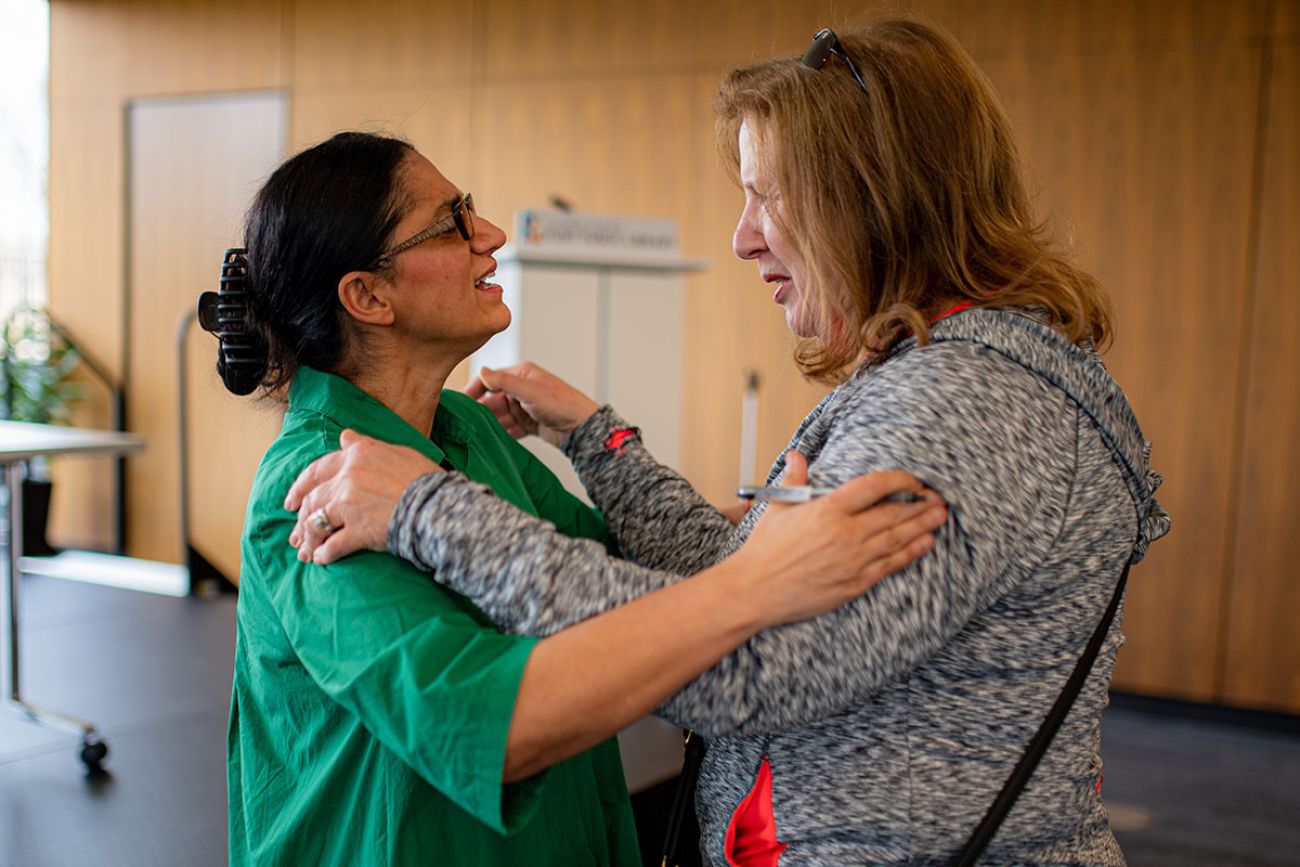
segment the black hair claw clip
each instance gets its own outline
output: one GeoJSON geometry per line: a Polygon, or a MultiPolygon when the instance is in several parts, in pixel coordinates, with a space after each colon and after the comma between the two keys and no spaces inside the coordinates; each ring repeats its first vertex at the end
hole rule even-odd
{"type": "Polygon", "coordinates": [[[247,329],[248,297],[247,286],[248,266],[245,248],[229,248],[223,254],[218,292],[206,291],[199,296],[197,313],[200,327],[218,337],[223,361],[227,365],[260,364],[255,341],[247,329]]]}

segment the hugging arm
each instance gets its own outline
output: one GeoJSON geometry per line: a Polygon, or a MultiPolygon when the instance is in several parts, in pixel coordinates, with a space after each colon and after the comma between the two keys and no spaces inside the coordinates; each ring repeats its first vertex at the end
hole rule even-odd
{"type": "Polygon", "coordinates": [[[437,581],[470,598],[494,622],[513,633],[547,635],[681,580],[683,576],[645,568],[607,555],[605,547],[594,540],[563,535],[551,522],[530,516],[459,473],[430,473],[415,480],[402,495],[389,522],[387,542],[389,551],[434,576],[437,581]]]}
{"type": "MultiPolygon", "coordinates": [[[[915,489],[915,481],[901,473],[883,473],[852,481],[830,496],[802,508],[777,508],[754,533],[750,545],[707,570],[600,613],[597,591],[604,587],[655,586],[653,572],[610,558],[597,543],[567,538],[453,474],[429,474],[404,497],[393,524],[401,525],[404,505],[444,522],[445,532],[394,540],[415,565],[467,580],[445,582],[470,596],[490,615],[504,621],[546,623],[549,633],[538,645],[522,680],[511,736],[513,768],[537,769],[629,724],[762,628],[810,617],[860,595],[877,580],[923,553],[931,544],[926,533],[943,519],[943,506],[929,503],[867,508],[892,491],[915,489]],[[538,607],[532,586],[517,584],[507,593],[498,590],[552,555],[563,579],[546,585],[565,594],[587,586],[594,592],[542,597],[547,607],[538,607]],[[611,581],[601,570],[632,569],[631,579],[611,581]],[[487,583],[470,577],[479,568],[488,575],[487,583]],[[564,619],[551,616],[565,605],[564,619]],[[807,550],[790,542],[806,539],[807,550]],[[495,531],[484,534],[483,521],[495,531]]],[[[802,460],[793,459],[795,478],[803,475],[802,460]]],[[[428,528],[431,523],[419,518],[416,526],[428,528]]]]}
{"type": "MultiPolygon", "coordinates": [[[[903,365],[895,373],[905,386],[886,376],[842,405],[813,470],[817,484],[838,485],[861,473],[889,467],[906,469],[938,491],[952,507],[931,553],[843,607],[816,618],[771,629],[758,634],[678,692],[660,708],[661,715],[710,735],[769,731],[809,723],[861,702],[886,684],[923,663],[1016,579],[1014,564],[1029,552],[1023,516],[1029,511],[1060,509],[1070,467],[1057,466],[1051,456],[1070,453],[1068,431],[1056,423],[1058,407],[1027,399],[1016,413],[992,414],[968,405],[986,390],[987,369],[978,366],[951,374],[903,365]]],[[[588,551],[569,549],[540,522],[506,515],[508,508],[465,484],[445,482],[437,488],[411,489],[389,528],[394,552],[436,572],[438,580],[483,603],[491,615],[511,617],[515,628],[552,627],[624,601],[629,594],[674,580],[588,551]],[[490,526],[512,520],[510,538],[477,538],[471,525],[490,526]],[[535,608],[526,599],[539,592],[535,608]]],[[[622,546],[635,548],[616,510],[609,517],[622,546]]],[[[999,370],[1022,388],[1034,388],[1013,371],[999,370]]],[[[747,533],[760,517],[758,508],[740,526],[747,533]]]]}
{"type": "MultiPolygon", "coordinates": [[[[826,716],[862,699],[910,661],[928,656],[958,619],[954,608],[973,608],[975,601],[952,599],[946,575],[971,572],[971,557],[960,521],[952,516],[936,538],[935,551],[843,607],[816,618],[766,630],[753,637],[690,682],[661,706],[659,714],[709,736],[783,728],[826,716]]],[[[526,515],[460,476],[440,474],[423,477],[405,493],[390,526],[390,550],[478,604],[490,618],[514,632],[547,635],[683,579],[607,556],[598,543],[564,537],[544,522],[526,515]],[[489,536],[477,529],[485,524],[497,530],[489,536]]],[[[675,642],[677,612],[669,611],[660,624],[663,643],[675,642]]],[[[739,604],[735,598],[721,601],[723,607],[739,604]]]]}
{"type": "MultiPolygon", "coordinates": [[[[298,560],[279,585],[286,598],[279,608],[306,612],[293,644],[306,666],[335,699],[371,722],[372,730],[432,779],[455,771],[462,762],[439,768],[435,742],[426,743],[422,733],[442,720],[458,720],[447,701],[460,695],[485,718],[482,726],[453,724],[449,731],[492,729],[475,754],[491,747],[497,785],[485,790],[494,769],[477,765],[478,773],[461,782],[480,791],[490,807],[502,781],[518,781],[609,738],[758,631],[776,624],[808,617],[843,603],[924,551],[941,506],[898,506],[890,513],[867,508],[889,492],[917,487],[911,478],[897,472],[859,480],[810,506],[775,510],[751,546],[703,572],[594,616],[558,622],[539,640],[502,634],[401,561],[368,552],[326,566],[298,560]],[[788,541],[808,539],[815,556],[797,555],[788,541]],[[496,690],[484,689],[487,669],[502,670],[496,690]],[[672,641],[662,640],[665,623],[672,623],[672,641]],[[519,686],[510,702],[512,677],[519,686]],[[503,745],[501,724],[509,723],[503,745]],[[300,597],[309,586],[313,598],[300,597]]],[[[521,547],[508,523],[484,532],[482,517],[436,501],[435,509],[470,539],[489,545],[460,552],[468,561],[489,560],[492,547],[510,548],[524,558],[543,549],[521,547]]],[[[615,563],[598,542],[568,539],[541,524],[556,541],[580,547],[558,549],[564,557],[583,550],[598,562],[615,563]]],[[[516,521],[532,520],[476,485],[465,489],[490,503],[516,512],[516,521]]],[[[462,476],[435,472],[430,478],[452,488],[462,476]]],[[[289,560],[293,550],[286,545],[273,552],[289,560]]]]}

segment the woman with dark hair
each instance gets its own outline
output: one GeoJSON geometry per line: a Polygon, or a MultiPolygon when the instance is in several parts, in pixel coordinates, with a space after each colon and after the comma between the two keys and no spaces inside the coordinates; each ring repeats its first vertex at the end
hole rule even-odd
{"type": "MultiPolygon", "coordinates": [[[[808,456],[813,483],[830,489],[863,472],[893,467],[913,473],[947,500],[950,512],[933,551],[840,610],[759,633],[668,700],[657,712],[710,738],[697,795],[704,857],[713,865],[950,864],[976,828],[1097,630],[1101,650],[1068,716],[980,864],[1123,865],[1101,798],[1100,717],[1122,632],[1105,613],[1131,563],[1168,530],[1141,429],[1095,350],[1109,335],[1109,304],[1097,281],[1053,247],[1032,215],[1009,125],[988,82],[956,41],[922,21],[890,17],[842,39],[824,29],[803,58],[779,58],[736,70],[724,79],[716,105],[719,144],[746,197],[733,242],[738,257],[754,261],[800,343],[796,358],[807,375],[837,385],[796,430],[789,446],[808,456]]],[[[291,539],[303,555],[324,563],[356,548],[385,548],[426,570],[511,629],[546,634],[653,584],[575,549],[570,542],[402,451],[358,437],[302,474],[287,505],[303,508],[291,539]],[[325,533],[302,517],[324,508],[339,530],[325,533]]],[[[535,366],[483,372],[472,388],[516,435],[535,432],[562,446],[629,560],[688,575],[737,549],[771,509],[758,504],[735,527],[633,441],[613,454],[602,443],[627,423],[535,366]]],[[[804,470],[782,455],[771,468],[769,484],[804,470]]]]}
{"type": "MultiPolygon", "coordinates": [[[[539,640],[497,629],[473,603],[388,554],[365,553],[326,567],[298,560],[285,542],[296,517],[283,506],[291,482],[310,461],[336,449],[343,428],[406,447],[442,472],[566,535],[591,559],[605,557],[608,533],[600,515],[563,490],[555,478],[497,425],[488,409],[442,385],[454,367],[510,321],[492,277],[503,232],[475,213],[472,200],[405,142],[346,132],[291,158],[271,176],[251,207],[246,229],[247,250],[227,254],[220,293],[206,293],[200,304],[204,325],[220,336],[218,370],[229,390],[242,395],[260,389],[288,400],[283,428],[258,468],[245,519],[228,765],[231,864],[634,865],[639,857],[614,734],[761,629],[833,609],[927,550],[945,511],[937,501],[872,506],[884,497],[921,487],[906,473],[874,473],[811,505],[780,510],[735,555],[681,583],[645,577],[665,589],[539,640]]],[[[328,512],[313,515],[313,526],[329,529],[328,512]]]]}

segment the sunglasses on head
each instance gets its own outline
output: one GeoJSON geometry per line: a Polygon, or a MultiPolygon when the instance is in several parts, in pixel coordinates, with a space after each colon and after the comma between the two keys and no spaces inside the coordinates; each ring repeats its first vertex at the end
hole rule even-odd
{"type": "Polygon", "coordinates": [[[803,53],[802,62],[806,67],[821,70],[826,64],[832,55],[836,56],[846,65],[863,92],[868,92],[864,80],[853,62],[843,48],[835,33],[830,28],[823,28],[814,35],[812,45],[803,53]]]}

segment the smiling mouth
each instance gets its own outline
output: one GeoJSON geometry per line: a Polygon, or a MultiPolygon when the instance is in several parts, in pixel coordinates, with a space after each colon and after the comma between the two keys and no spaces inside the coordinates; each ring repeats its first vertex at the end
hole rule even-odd
{"type": "Polygon", "coordinates": [[[473,286],[477,289],[482,289],[496,285],[489,282],[493,277],[494,279],[496,272],[494,269],[475,281],[473,286]]]}

